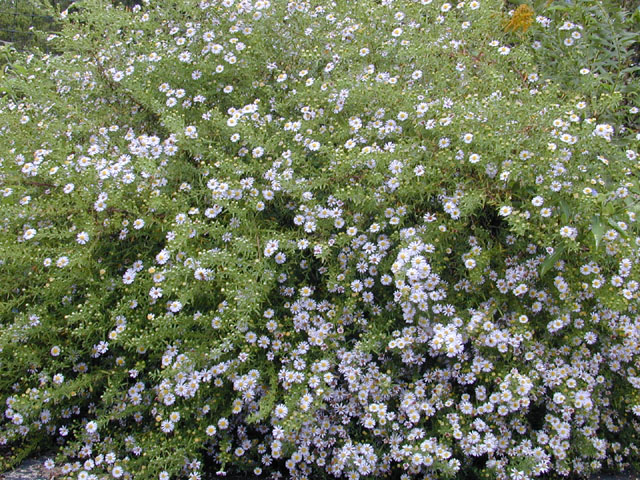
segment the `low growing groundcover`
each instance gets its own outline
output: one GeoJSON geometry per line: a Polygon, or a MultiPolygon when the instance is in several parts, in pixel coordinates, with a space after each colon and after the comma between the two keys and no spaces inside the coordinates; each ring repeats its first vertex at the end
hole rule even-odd
{"type": "Polygon", "coordinates": [[[258,0],[146,0],[131,9],[82,0],[58,15],[64,29],[46,39],[60,55],[15,54],[0,81],[0,440],[5,470],[39,449],[55,449],[45,467],[66,479],[200,479],[213,472],[235,478],[488,478],[516,480],[587,474],[604,469],[624,469],[639,462],[640,414],[639,213],[637,108],[624,72],[608,76],[580,62],[589,54],[590,29],[553,4],[510,6],[496,0],[364,0],[355,2],[258,0]],[[552,74],[554,62],[576,69],[552,74]]]}

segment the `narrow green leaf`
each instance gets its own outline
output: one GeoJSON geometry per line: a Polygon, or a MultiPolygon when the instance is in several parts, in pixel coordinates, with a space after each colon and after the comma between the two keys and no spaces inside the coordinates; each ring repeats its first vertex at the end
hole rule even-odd
{"type": "Polygon", "coordinates": [[[622,73],[628,74],[626,73],[632,73],[638,71],[640,71],[640,66],[631,66],[633,67],[628,67],[622,70],[622,73]]]}
{"type": "Polygon", "coordinates": [[[560,258],[564,251],[564,247],[560,246],[559,248],[555,249],[554,253],[542,262],[540,270],[540,277],[543,277],[546,273],[546,272],[550,270],[560,258]]]}
{"type": "Polygon", "coordinates": [[[15,63],[11,65],[11,69],[18,73],[22,75],[25,75],[27,72],[26,68],[23,66],[19,64],[15,64],[15,63]]]}
{"type": "Polygon", "coordinates": [[[568,223],[570,218],[571,218],[571,211],[567,203],[563,200],[561,200],[560,203],[560,207],[561,209],[563,222],[568,223]]]}
{"type": "Polygon", "coordinates": [[[605,232],[605,226],[600,216],[598,215],[593,215],[591,222],[591,230],[594,236],[595,240],[595,246],[596,250],[598,249],[602,238],[605,232]]]}
{"type": "Polygon", "coordinates": [[[608,221],[609,225],[612,227],[622,235],[622,236],[627,237],[627,232],[626,232],[620,228],[620,227],[617,223],[613,218],[609,218],[608,221]]]}

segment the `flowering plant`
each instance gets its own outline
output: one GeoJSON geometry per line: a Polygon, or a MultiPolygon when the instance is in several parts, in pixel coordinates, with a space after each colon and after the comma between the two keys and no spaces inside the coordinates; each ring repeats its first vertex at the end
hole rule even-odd
{"type": "Polygon", "coordinates": [[[590,99],[575,96],[537,74],[535,51],[524,37],[505,33],[495,15],[503,6],[496,0],[450,3],[439,0],[334,2],[169,0],[126,9],[86,0],[61,14],[64,31],[49,38],[61,55],[26,55],[15,61],[0,85],[1,164],[0,297],[0,400],[5,407],[0,425],[0,448],[13,448],[12,463],[36,448],[57,445],[58,456],[46,464],[67,478],[199,479],[208,469],[252,472],[256,476],[379,478],[392,474],[438,478],[466,473],[502,479],[532,478],[548,472],[581,474],[637,461],[640,406],[640,318],[638,314],[638,137],[620,146],[620,127],[595,117],[590,99]]]}

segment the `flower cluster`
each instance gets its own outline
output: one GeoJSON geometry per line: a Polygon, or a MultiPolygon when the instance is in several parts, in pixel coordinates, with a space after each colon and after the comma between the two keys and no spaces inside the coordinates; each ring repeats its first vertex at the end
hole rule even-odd
{"type": "Polygon", "coordinates": [[[494,18],[503,5],[497,0],[449,2],[434,0],[331,2],[247,0],[178,0],[169,4],[146,1],[130,10],[88,1],[63,16],[64,30],[54,39],[63,55],[26,55],[1,84],[0,207],[0,282],[6,286],[0,299],[1,448],[59,447],[46,467],[72,479],[201,479],[213,470],[301,480],[324,474],[337,478],[483,475],[501,480],[532,478],[548,473],[587,475],[604,467],[623,467],[640,458],[640,348],[637,138],[619,136],[629,128],[608,122],[595,98],[573,98],[552,81],[541,80],[535,57],[538,45],[524,33],[552,27],[578,42],[581,27],[541,18],[521,20],[516,41],[494,18]]]}

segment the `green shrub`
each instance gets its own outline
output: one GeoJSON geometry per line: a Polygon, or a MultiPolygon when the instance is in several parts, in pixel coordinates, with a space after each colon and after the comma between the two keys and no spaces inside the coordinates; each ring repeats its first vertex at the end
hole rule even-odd
{"type": "Polygon", "coordinates": [[[0,448],[6,448],[5,469],[35,449],[55,446],[58,454],[46,465],[67,478],[196,479],[211,471],[297,478],[415,476],[462,476],[521,479],[549,473],[585,475],[604,467],[623,468],[638,460],[640,397],[640,317],[638,313],[638,136],[607,120],[599,99],[543,76],[530,31],[505,33],[499,0],[450,4],[440,0],[331,2],[169,0],[126,9],[88,0],[63,13],[64,30],[51,43],[62,56],[20,56],[0,84],[0,184],[0,401],[5,405],[0,428],[0,448]]]}

